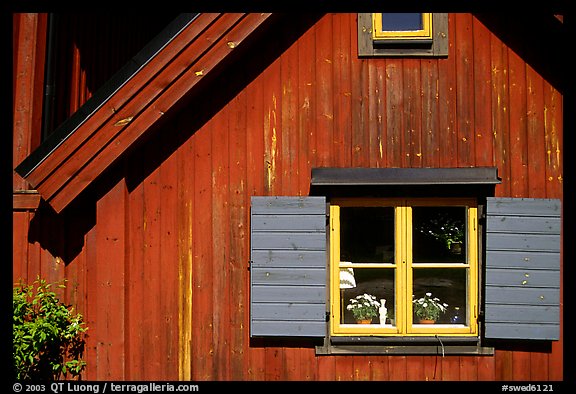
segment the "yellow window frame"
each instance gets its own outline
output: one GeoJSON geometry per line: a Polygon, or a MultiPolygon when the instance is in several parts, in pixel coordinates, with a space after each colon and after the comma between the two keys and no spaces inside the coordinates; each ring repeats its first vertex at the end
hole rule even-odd
{"type": "Polygon", "coordinates": [[[382,13],[372,13],[372,38],[374,41],[399,40],[432,40],[433,29],[432,28],[432,13],[422,13],[422,24],[423,28],[418,30],[383,30],[382,13]]]}
{"type": "Polygon", "coordinates": [[[478,221],[476,200],[472,198],[440,198],[434,199],[418,198],[404,199],[356,198],[354,199],[335,199],[330,202],[330,308],[331,320],[330,331],[332,336],[428,336],[432,335],[445,336],[474,336],[478,334],[478,221]],[[414,325],[412,321],[412,301],[413,269],[421,268],[467,268],[467,288],[469,311],[465,327],[439,324],[429,325],[414,325]],[[467,239],[468,243],[466,263],[420,263],[414,264],[412,260],[412,208],[418,206],[467,206],[467,239]],[[395,269],[395,325],[376,325],[341,324],[341,311],[342,303],[340,289],[340,268],[367,268],[395,269]],[[340,207],[361,207],[393,207],[395,222],[395,255],[393,263],[349,263],[340,261],[340,207]]]}

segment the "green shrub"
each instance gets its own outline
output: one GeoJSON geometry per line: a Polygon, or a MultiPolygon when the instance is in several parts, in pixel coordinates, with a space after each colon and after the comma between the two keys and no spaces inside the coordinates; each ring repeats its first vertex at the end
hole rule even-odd
{"type": "Polygon", "coordinates": [[[62,303],[51,289],[55,285],[59,288],[65,288],[65,280],[55,284],[50,284],[40,277],[31,285],[27,285],[21,282],[13,290],[13,359],[17,379],[28,380],[28,379],[55,380],[70,376],[79,378],[87,364],[82,360],[85,344],[86,327],[81,314],[74,314],[73,308],[62,303]]]}

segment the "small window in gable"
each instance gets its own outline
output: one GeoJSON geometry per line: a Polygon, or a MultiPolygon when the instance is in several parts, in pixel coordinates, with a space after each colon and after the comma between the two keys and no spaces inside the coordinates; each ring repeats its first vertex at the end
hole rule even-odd
{"type": "Polygon", "coordinates": [[[405,43],[408,41],[425,43],[430,44],[432,41],[432,13],[372,13],[372,38],[374,42],[393,43],[405,43]]]}
{"type": "Polygon", "coordinates": [[[358,17],[358,56],[400,56],[404,57],[417,56],[448,56],[448,14],[436,13],[360,13],[358,17]]]}

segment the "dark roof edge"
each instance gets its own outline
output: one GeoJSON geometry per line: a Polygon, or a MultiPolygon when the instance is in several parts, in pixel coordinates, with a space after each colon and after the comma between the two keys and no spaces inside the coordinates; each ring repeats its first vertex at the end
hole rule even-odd
{"type": "Polygon", "coordinates": [[[501,183],[501,179],[497,176],[497,167],[466,167],[444,168],[342,168],[324,167],[324,168],[312,168],[311,186],[351,186],[374,185],[425,185],[488,184],[493,185],[501,183]]]}
{"type": "Polygon", "coordinates": [[[103,85],[74,113],[67,119],[25,159],[14,169],[18,174],[25,178],[68,138],[96,111],[106,102],[145,65],[199,15],[199,13],[185,13],[179,15],[133,57],[103,85]]]}

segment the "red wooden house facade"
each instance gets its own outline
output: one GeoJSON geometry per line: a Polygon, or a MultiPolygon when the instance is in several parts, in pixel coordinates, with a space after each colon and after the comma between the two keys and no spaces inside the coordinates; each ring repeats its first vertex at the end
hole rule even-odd
{"type": "Polygon", "coordinates": [[[252,196],[310,196],[314,169],[496,169],[498,174],[491,197],[563,200],[563,85],[553,44],[563,33],[562,17],[550,13],[529,17],[546,31],[549,42],[529,41],[534,37],[504,14],[445,13],[440,53],[358,54],[370,44],[362,43],[365,15],[353,13],[317,14],[211,14],[147,16],[129,22],[102,15],[106,22],[68,13],[56,23],[46,14],[13,14],[14,76],[13,279],[33,280],[38,274],[52,281],[68,279],[64,298],[86,317],[88,329],[85,380],[348,380],[563,381],[563,332],[562,243],[560,238],[557,314],[558,337],[551,340],[497,341],[472,354],[417,351],[387,353],[318,351],[328,344],[301,338],[252,338],[251,201],[252,196]],[[54,84],[54,96],[45,96],[49,78],[54,84]],[[50,42],[50,33],[60,38],[50,42]]]}

